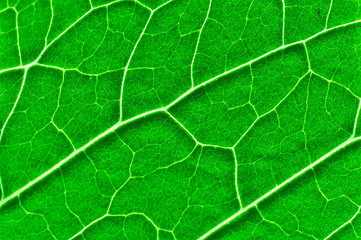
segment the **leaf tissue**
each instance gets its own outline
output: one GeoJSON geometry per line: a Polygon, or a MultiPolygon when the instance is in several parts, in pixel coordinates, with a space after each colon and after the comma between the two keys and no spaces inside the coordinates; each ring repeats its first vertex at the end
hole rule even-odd
{"type": "Polygon", "coordinates": [[[342,239],[349,240],[361,238],[361,131],[359,114],[361,106],[361,4],[355,0],[58,0],[0,0],[0,239],[8,240],[55,239],[59,240],[124,239],[128,240],[279,239],[342,239]]]}

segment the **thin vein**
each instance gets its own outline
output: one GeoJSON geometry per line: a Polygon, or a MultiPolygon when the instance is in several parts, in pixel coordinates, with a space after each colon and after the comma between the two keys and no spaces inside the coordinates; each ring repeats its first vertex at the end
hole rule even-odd
{"type": "Polygon", "coordinates": [[[325,31],[327,29],[328,25],[329,18],[331,11],[333,3],[333,0],[331,0],[330,3],[329,9],[328,12],[325,23],[325,31]]]}
{"type": "Polygon", "coordinates": [[[166,112],[168,115],[169,116],[185,131],[188,135],[190,135],[197,145],[198,144],[202,145],[203,144],[199,143],[192,133],[181,123],[169,112],[167,110],[166,112]]]}
{"type": "Polygon", "coordinates": [[[247,134],[259,120],[260,119],[266,116],[272,112],[275,111],[278,106],[288,98],[290,94],[292,94],[299,84],[310,72],[310,70],[307,72],[301,77],[299,79],[294,86],[287,94],[287,95],[278,102],[272,109],[265,113],[260,116],[257,117],[250,126],[242,135],[238,140],[233,146],[232,148],[235,148],[239,143],[247,134]]]}
{"type": "Polygon", "coordinates": [[[22,56],[20,46],[20,38],[19,33],[20,35],[19,31],[18,20],[19,13],[15,10],[17,9],[14,9],[16,13],[16,25],[17,41],[18,50],[20,65],[22,65],[22,56]]]}
{"type": "MultiPolygon", "coordinates": [[[[201,84],[196,87],[202,86],[206,84],[211,81],[228,74],[232,72],[259,60],[272,54],[285,49],[292,46],[306,42],[323,34],[339,28],[345,27],[351,25],[356,24],[361,22],[361,20],[358,20],[344,24],[339,25],[331,28],[325,29],[318,33],[310,37],[287,45],[281,46],[262,55],[246,63],[240,65],[217,76],[212,78],[201,84]]],[[[65,30],[50,43],[45,47],[37,59],[33,62],[26,65],[13,67],[6,69],[0,70],[0,74],[5,72],[14,70],[19,69],[25,69],[37,64],[43,53],[58,39],[63,35],[78,22],[91,12],[93,10],[90,10],[82,16],[75,22],[65,30]]],[[[103,7],[108,6],[121,1],[122,0],[118,0],[113,2],[103,5],[97,7],[93,9],[95,9],[103,7]]],[[[159,7],[156,9],[158,9],[173,1],[172,0],[167,2],[159,7]]],[[[191,88],[188,92],[192,91],[191,88]]]]}
{"type": "Polygon", "coordinates": [[[286,9],[285,0],[282,0],[283,10],[283,18],[282,33],[282,46],[286,45],[285,44],[285,17],[286,9]]]}
{"type": "Polygon", "coordinates": [[[92,8],[85,13],[74,22],[62,32],[56,37],[47,45],[45,46],[41,52],[36,60],[32,63],[33,65],[37,63],[45,52],[46,52],[48,48],[52,45],[67,32],[80,22],[83,19],[92,12],[96,9],[97,9],[109,6],[122,1],[123,0],[117,0],[115,1],[92,8]]]}
{"type": "Polygon", "coordinates": [[[143,7],[149,10],[149,11],[153,11],[153,9],[152,9],[138,0],[136,0],[134,1],[143,7]]]}
{"type": "Polygon", "coordinates": [[[151,11],[151,12],[147,21],[136,43],[135,44],[133,49],[130,55],[127,63],[124,70],[123,78],[121,84],[120,103],[120,117],[119,121],[123,120],[122,119],[123,111],[122,107],[123,101],[123,92],[126,76],[131,61],[136,49],[144,34],[153,15],[154,11],[151,11]]]}
{"type": "Polygon", "coordinates": [[[242,68],[260,60],[266,57],[283,50],[296,45],[300,44],[304,44],[304,43],[317,37],[320,35],[336,29],[344,27],[361,22],[361,20],[357,20],[350,23],[344,24],[330,28],[326,30],[324,30],[308,38],[276,48],[256,58],[227,71],[212,78],[190,89],[179,97],[173,102],[169,104],[166,108],[168,109],[180,100],[187,96],[191,93],[197,89],[206,85],[216,80],[221,77],[222,77],[242,68]]]}
{"type": "Polygon", "coordinates": [[[162,4],[153,10],[153,11],[157,11],[158,9],[162,8],[172,2],[174,1],[172,0],[170,0],[162,4]]]}
{"type": "Polygon", "coordinates": [[[308,69],[311,70],[311,63],[309,55],[308,50],[306,43],[307,42],[303,42],[304,48],[305,48],[306,58],[307,56],[308,69]]]}
{"type": "Polygon", "coordinates": [[[191,65],[191,86],[193,89],[194,85],[193,72],[193,67],[195,59],[197,53],[200,40],[202,33],[203,30],[206,23],[208,19],[211,7],[212,1],[213,0],[210,0],[207,13],[204,21],[202,25],[200,30],[199,31],[198,37],[195,49],[192,60],[191,65]]]}
{"type": "MultiPolygon", "coordinates": [[[[154,13],[154,12],[172,2],[174,0],[170,0],[155,8],[157,9],[151,10],[151,11],[150,15],[146,24],[141,34],[136,43],[125,67],[122,81],[121,85],[120,102],[120,117],[119,122],[123,121],[122,120],[123,110],[122,112],[123,95],[123,91],[125,82],[126,74],[128,70],[131,60],[137,47],[145,32],[152,17],[154,13]]],[[[140,3],[137,1],[136,1],[136,2],[140,3]]],[[[148,9],[150,9],[149,7],[148,9]]]]}
{"type": "Polygon", "coordinates": [[[46,35],[45,38],[45,48],[47,45],[48,37],[52,26],[54,15],[53,5],[52,1],[54,0],[50,0],[51,16],[51,17],[48,30],[46,35]]]}
{"type": "MultiPolygon", "coordinates": [[[[35,184],[39,182],[45,178],[60,167],[66,163],[75,156],[86,149],[93,144],[118,128],[126,124],[134,121],[138,119],[149,115],[154,113],[159,112],[165,111],[193,92],[199,88],[208,84],[223,76],[235,71],[245,66],[249,65],[274,53],[295,45],[308,41],[322,34],[333,30],[339,28],[344,27],[361,22],[361,20],[357,20],[352,22],[333,27],[322,31],[306,39],[286,45],[282,46],[260,56],[250,61],[230,70],[225,72],[202,83],[192,89],[190,89],[164,108],[155,109],[136,116],[125,121],[120,121],[107,130],[97,136],[84,145],[80,148],[74,151],[67,157],[62,160],[57,164],[33,180],[4,199],[0,200],[0,207],[4,206],[8,202],[30,188],[35,184]]],[[[27,71],[30,67],[36,64],[34,61],[33,63],[20,67],[11,68],[11,70],[16,69],[23,68],[27,71]]],[[[157,8],[162,7],[172,1],[169,1],[157,8]]],[[[113,2],[106,5],[109,5],[120,1],[115,1],[113,2]]],[[[55,40],[54,40],[47,46],[50,46],[55,40]]],[[[360,138],[356,138],[352,141],[358,140],[360,138]]],[[[75,23],[70,26],[76,25],[75,23]]],[[[81,18],[84,18],[84,14],[81,18]]],[[[1,73],[5,71],[0,71],[1,73]]],[[[98,8],[102,6],[96,7],[98,8]]]]}
{"type": "Polygon", "coordinates": [[[0,202],[0,208],[5,204],[30,188],[35,184],[41,181],[49,175],[58,169],[81,152],[82,152],[90,146],[94,144],[96,142],[109,134],[113,132],[121,126],[122,126],[141,118],[154,113],[164,111],[164,109],[157,109],[139,115],[125,121],[121,122],[119,122],[87,143],[80,148],[74,151],[68,156],[55,165],[51,168],[42,174],[38,177],[28,183],[24,186],[13,193],[7,197],[3,198],[0,202]]]}
{"type": "MultiPolygon", "coordinates": [[[[236,218],[253,207],[255,207],[261,202],[266,199],[273,194],[277,192],[285,186],[302,175],[315,167],[334,154],[349,145],[361,139],[361,136],[356,138],[355,139],[354,134],[352,134],[349,139],[344,142],[321,157],[317,160],[301,170],[283,182],[279,185],[278,185],[244,208],[242,208],[234,214],[210,230],[205,234],[197,240],[201,240],[205,239],[224,226],[228,224],[236,218]]],[[[360,104],[354,120],[354,133],[356,128],[358,119],[358,115],[360,110],[360,104]]]]}
{"type": "Polygon", "coordinates": [[[82,229],[77,233],[68,239],[70,240],[74,239],[78,236],[80,235],[86,230],[93,225],[110,215],[106,214],[102,216],[97,219],[96,219],[87,225],[82,228],[84,229],[82,229]]]}
{"type": "Polygon", "coordinates": [[[237,197],[238,201],[240,205],[240,209],[244,208],[242,207],[242,203],[239,192],[238,183],[238,166],[237,157],[234,149],[232,149],[233,154],[235,161],[235,185],[237,197]]]}
{"type": "Polygon", "coordinates": [[[353,137],[351,138],[355,137],[357,126],[359,115],[361,107],[361,99],[359,99],[359,103],[355,119],[354,124],[352,135],[351,137],[353,137]]]}
{"type": "Polygon", "coordinates": [[[356,213],[346,222],[336,229],[326,237],[323,239],[326,240],[328,239],[341,229],[352,222],[355,217],[360,213],[361,207],[359,207],[356,213]]]}
{"type": "Polygon", "coordinates": [[[337,85],[343,88],[349,92],[349,93],[355,97],[355,98],[360,99],[360,97],[354,93],[351,89],[340,83],[332,80],[328,79],[320,74],[312,70],[311,69],[312,74],[317,76],[322,79],[328,82],[328,83],[332,83],[337,85]]]}
{"type": "Polygon", "coordinates": [[[277,192],[285,186],[313,168],[321,163],[326,159],[340,150],[353,143],[361,139],[361,137],[357,137],[359,138],[350,138],[346,141],[323,156],[316,161],[295,174],[291,177],[285,181],[278,185],[256,200],[242,209],[241,209],[231,216],[213,228],[208,231],[208,232],[199,238],[197,239],[200,240],[204,240],[215,232],[223,227],[223,226],[228,224],[239,216],[241,215],[253,207],[255,207],[261,202],[266,199],[270,196],[277,192]]]}
{"type": "MultiPolygon", "coordinates": [[[[7,124],[12,115],[13,114],[19,100],[24,87],[27,73],[27,68],[24,73],[24,74],[21,87],[20,88],[18,95],[14,103],[13,107],[10,112],[1,130],[0,135],[0,145],[1,143],[2,137],[7,124]]],[[[4,199],[5,194],[2,181],[0,175],[0,189],[1,193],[0,204],[4,199]]]]}
{"type": "Polygon", "coordinates": [[[22,83],[17,97],[14,103],[13,107],[10,112],[1,130],[0,135],[0,145],[1,143],[2,137],[7,124],[10,118],[14,112],[15,109],[17,105],[23,90],[25,83],[26,77],[28,70],[27,68],[24,72],[22,83]]]}
{"type": "Polygon", "coordinates": [[[4,197],[4,190],[1,178],[1,175],[0,178],[0,192],[1,196],[0,200],[2,200],[4,197]]]}

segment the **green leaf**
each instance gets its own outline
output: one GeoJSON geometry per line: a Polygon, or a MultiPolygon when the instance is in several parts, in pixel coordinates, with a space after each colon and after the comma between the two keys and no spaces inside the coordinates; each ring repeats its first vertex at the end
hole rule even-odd
{"type": "Polygon", "coordinates": [[[359,112],[361,107],[361,10],[358,0],[229,0],[182,0],[132,1],[110,0],[7,0],[0,3],[0,239],[157,239],[161,240],[244,239],[356,239],[361,236],[361,194],[360,190],[361,168],[361,133],[359,112]]]}

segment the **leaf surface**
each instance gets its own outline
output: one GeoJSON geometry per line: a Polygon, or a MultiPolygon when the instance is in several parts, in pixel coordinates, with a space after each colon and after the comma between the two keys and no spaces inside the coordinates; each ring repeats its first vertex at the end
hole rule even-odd
{"type": "Polygon", "coordinates": [[[360,5],[356,0],[271,0],[221,1],[215,0],[127,1],[94,0],[58,1],[7,0],[0,3],[0,239],[157,239],[161,240],[226,239],[356,239],[361,236],[360,159],[360,98],[361,94],[360,59],[361,22],[360,5]]]}

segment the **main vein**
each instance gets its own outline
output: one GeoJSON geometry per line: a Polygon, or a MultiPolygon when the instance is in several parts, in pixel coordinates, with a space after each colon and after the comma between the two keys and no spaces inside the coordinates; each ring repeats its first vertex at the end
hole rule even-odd
{"type": "MultiPolygon", "coordinates": [[[[191,88],[168,105],[164,107],[149,111],[124,121],[120,121],[108,129],[91,140],[86,144],[72,152],[69,156],[65,158],[44,173],[10,195],[0,200],[0,207],[4,206],[8,202],[30,188],[35,184],[42,180],[66,163],[75,156],[77,155],[99,140],[120,127],[128,123],[157,112],[165,111],[199,88],[200,88],[226,75],[251,64],[272,54],[293,46],[298,44],[302,44],[320,35],[336,29],[359,23],[361,22],[361,20],[357,20],[352,22],[336,26],[322,31],[308,38],[296,42],[281,46],[262,55],[245,63],[216,76],[196,86],[191,88]]],[[[23,69],[27,70],[37,64],[42,55],[52,44],[93,10],[94,8],[86,13],[64,31],[43,49],[38,58],[32,63],[22,66],[1,70],[0,73],[17,69],[23,69]]],[[[98,8],[110,5],[120,1],[121,0],[117,0],[108,4],[97,7],[98,8]]],[[[152,11],[154,11],[164,6],[173,0],[170,0],[152,11]]],[[[236,213],[233,218],[243,213],[245,208],[236,213]]],[[[352,138],[348,144],[359,139],[360,138],[352,138]]],[[[276,189],[280,188],[281,184],[276,189]]],[[[2,130],[4,132],[4,126],[2,130]]],[[[15,109],[16,104],[14,106],[15,109]]]]}

